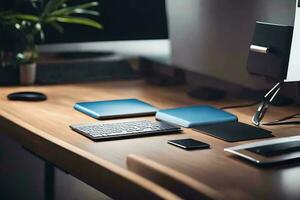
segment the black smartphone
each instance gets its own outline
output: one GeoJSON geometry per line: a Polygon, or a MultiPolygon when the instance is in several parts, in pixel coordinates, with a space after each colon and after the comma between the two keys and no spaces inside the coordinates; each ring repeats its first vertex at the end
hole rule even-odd
{"type": "Polygon", "coordinates": [[[210,146],[210,145],[200,141],[189,138],[187,139],[171,140],[168,141],[169,144],[182,148],[186,150],[191,150],[200,149],[209,148],[210,146]]]}

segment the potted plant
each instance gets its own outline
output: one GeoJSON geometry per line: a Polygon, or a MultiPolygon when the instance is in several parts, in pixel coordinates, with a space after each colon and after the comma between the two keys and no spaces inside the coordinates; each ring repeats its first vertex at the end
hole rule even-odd
{"type": "MultiPolygon", "coordinates": [[[[38,50],[36,44],[36,39],[38,38],[42,41],[44,41],[45,37],[43,30],[45,26],[51,26],[59,32],[63,34],[64,30],[61,24],[65,23],[83,25],[99,29],[103,26],[96,21],[87,17],[87,15],[99,15],[99,12],[90,9],[99,5],[97,1],[75,5],[68,5],[68,0],[50,0],[46,3],[42,0],[27,0],[31,5],[33,12],[30,13],[26,12],[21,12],[12,10],[0,11],[0,22],[2,25],[12,27],[23,34],[24,48],[20,51],[14,53],[13,57],[9,51],[9,57],[12,57],[14,63],[20,66],[20,82],[24,85],[29,85],[34,83],[35,79],[36,65],[36,61],[38,58],[38,50]]],[[[3,52],[0,52],[2,56],[0,57],[5,57],[3,52]]]]}

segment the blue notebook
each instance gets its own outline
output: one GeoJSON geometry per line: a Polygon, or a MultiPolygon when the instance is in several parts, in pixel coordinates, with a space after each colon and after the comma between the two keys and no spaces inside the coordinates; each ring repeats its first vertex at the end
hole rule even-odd
{"type": "Polygon", "coordinates": [[[141,101],[137,99],[123,99],[119,100],[102,101],[90,102],[84,102],[76,103],[74,107],[77,110],[94,118],[99,119],[107,119],[125,117],[142,116],[151,115],[155,115],[158,109],[147,103],[141,101]]]}
{"type": "Polygon", "coordinates": [[[171,109],[159,110],[156,114],[156,119],[159,120],[167,122],[173,124],[185,127],[193,127],[201,125],[217,123],[238,121],[238,118],[234,115],[225,111],[206,105],[202,105],[200,106],[194,106],[177,108],[171,109]]]}

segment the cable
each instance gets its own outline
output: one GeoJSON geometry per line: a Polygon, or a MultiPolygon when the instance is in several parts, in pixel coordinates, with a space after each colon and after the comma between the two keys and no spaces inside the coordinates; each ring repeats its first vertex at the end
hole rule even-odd
{"type": "Polygon", "coordinates": [[[290,121],[288,122],[278,122],[274,123],[270,122],[266,123],[262,123],[262,125],[269,126],[285,125],[300,125],[300,121],[290,121]]]}
{"type": "Polygon", "coordinates": [[[296,113],[298,114],[294,114],[280,119],[269,122],[262,123],[262,125],[269,126],[284,125],[300,125],[300,121],[287,121],[295,118],[300,118],[300,113],[296,113]]]}
{"type": "MultiPolygon", "coordinates": [[[[268,126],[291,125],[300,125],[300,121],[287,121],[289,120],[297,118],[300,118],[300,113],[299,113],[284,117],[280,119],[269,122],[264,122],[260,124],[263,125],[268,126]]],[[[228,109],[241,108],[254,106],[259,104],[263,101],[260,100],[260,101],[253,102],[248,104],[244,104],[228,106],[221,107],[218,109],[224,110],[228,109]]]]}
{"type": "MultiPolygon", "coordinates": [[[[289,120],[297,118],[300,118],[300,113],[299,113],[284,117],[280,119],[269,122],[264,122],[260,124],[263,125],[268,126],[291,125],[300,125],[300,121],[287,121],[289,120]]],[[[259,104],[262,101],[259,101],[255,102],[247,104],[236,105],[220,107],[219,109],[224,110],[228,109],[241,108],[254,106],[259,104]]]]}
{"type": "Polygon", "coordinates": [[[237,105],[227,106],[221,107],[218,109],[224,110],[228,109],[241,108],[254,106],[259,104],[260,102],[261,104],[261,100],[259,101],[254,102],[247,104],[243,104],[237,105]]]}

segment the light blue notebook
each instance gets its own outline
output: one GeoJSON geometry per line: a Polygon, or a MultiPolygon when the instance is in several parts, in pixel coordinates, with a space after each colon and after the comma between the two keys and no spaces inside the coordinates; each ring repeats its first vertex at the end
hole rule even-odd
{"type": "Polygon", "coordinates": [[[167,122],[173,124],[185,127],[194,127],[200,125],[211,124],[225,122],[229,122],[238,121],[238,118],[234,115],[225,111],[206,105],[202,105],[200,106],[195,106],[185,107],[170,109],[159,110],[156,114],[156,119],[159,120],[167,122]]]}
{"type": "Polygon", "coordinates": [[[101,101],[91,102],[84,102],[76,103],[74,107],[77,110],[94,118],[99,119],[107,119],[125,117],[142,116],[151,115],[155,115],[155,114],[158,109],[147,103],[141,101],[137,99],[122,99],[120,100],[101,101]]]}

